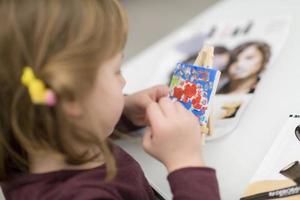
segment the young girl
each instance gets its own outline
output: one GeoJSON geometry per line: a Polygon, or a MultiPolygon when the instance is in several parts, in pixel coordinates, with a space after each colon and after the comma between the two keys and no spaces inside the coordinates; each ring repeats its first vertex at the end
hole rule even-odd
{"type": "Polygon", "coordinates": [[[108,138],[117,124],[129,121],[134,124],[148,126],[143,141],[144,149],[164,164],[169,172],[168,179],[175,199],[219,199],[218,187],[214,169],[204,167],[201,152],[201,138],[200,129],[196,118],[179,104],[172,102],[167,98],[168,88],[161,86],[151,88],[124,98],[122,92],[125,82],[120,72],[122,53],[127,38],[127,21],[123,10],[117,0],[63,0],[59,1],[33,0],[22,1],[14,0],[3,0],[0,4],[0,119],[0,182],[6,199],[52,199],[76,199],[80,200],[103,199],[132,200],[155,199],[153,192],[137,162],[120,148],[109,142],[108,138]]]}

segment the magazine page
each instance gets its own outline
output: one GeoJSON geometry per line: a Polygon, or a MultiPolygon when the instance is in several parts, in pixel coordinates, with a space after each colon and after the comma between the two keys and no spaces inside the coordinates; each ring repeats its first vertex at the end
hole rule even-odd
{"type": "Polygon", "coordinates": [[[169,85],[172,75],[177,63],[193,63],[204,44],[212,45],[215,47],[214,56],[214,66],[221,71],[221,75],[216,97],[214,99],[211,116],[213,120],[214,130],[213,134],[207,139],[215,139],[232,132],[238,124],[239,120],[255,92],[264,73],[271,69],[271,65],[279,54],[289,32],[290,17],[273,17],[246,19],[210,19],[205,21],[200,18],[196,18],[166,38],[163,39],[124,65],[123,73],[128,82],[125,87],[124,92],[129,94],[157,84],[165,84],[169,85]]]}
{"type": "MultiPolygon", "coordinates": [[[[290,115],[285,124],[274,141],[274,142],[265,157],[260,166],[251,180],[249,185],[246,190],[245,195],[270,191],[277,189],[300,185],[299,179],[300,175],[300,163],[299,165],[300,157],[300,115],[290,115]],[[293,174],[289,172],[293,170],[293,174]],[[289,168],[293,168],[292,170],[289,168]]],[[[298,195],[292,195],[289,199],[300,199],[300,189],[293,188],[288,191],[294,191],[298,195]]]]}

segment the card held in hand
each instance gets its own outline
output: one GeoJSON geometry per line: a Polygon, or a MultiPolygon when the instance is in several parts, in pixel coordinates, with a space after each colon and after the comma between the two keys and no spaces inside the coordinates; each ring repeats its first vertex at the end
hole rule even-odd
{"type": "Polygon", "coordinates": [[[208,122],[209,110],[209,106],[212,99],[215,94],[219,79],[220,73],[217,69],[210,67],[201,67],[189,64],[182,63],[178,63],[174,71],[171,81],[169,94],[171,99],[176,99],[188,110],[198,117],[201,126],[207,126],[208,122]]]}

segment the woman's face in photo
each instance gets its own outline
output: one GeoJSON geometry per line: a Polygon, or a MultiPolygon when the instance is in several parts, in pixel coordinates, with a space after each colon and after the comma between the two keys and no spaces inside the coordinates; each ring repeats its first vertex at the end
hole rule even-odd
{"type": "Polygon", "coordinates": [[[246,78],[254,74],[258,73],[263,66],[263,55],[259,49],[254,45],[252,45],[247,47],[237,56],[237,60],[229,66],[229,76],[233,79],[241,79],[246,78]]]}

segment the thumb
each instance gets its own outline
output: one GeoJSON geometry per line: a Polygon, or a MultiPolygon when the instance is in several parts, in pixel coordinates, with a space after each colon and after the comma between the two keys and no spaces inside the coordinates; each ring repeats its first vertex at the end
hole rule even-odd
{"type": "Polygon", "coordinates": [[[159,86],[154,86],[153,89],[154,93],[152,99],[157,102],[163,97],[169,96],[168,95],[169,91],[169,87],[164,85],[157,85],[159,86]]]}
{"type": "Polygon", "coordinates": [[[148,153],[150,153],[150,152],[152,148],[152,133],[150,128],[148,126],[145,130],[143,138],[143,146],[144,150],[148,153]]]}

